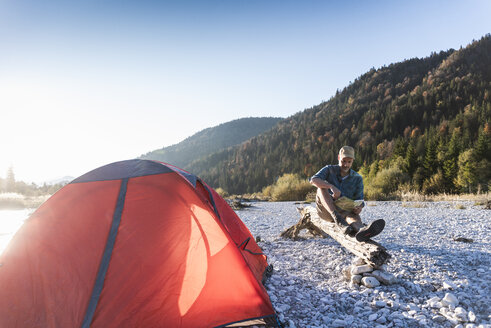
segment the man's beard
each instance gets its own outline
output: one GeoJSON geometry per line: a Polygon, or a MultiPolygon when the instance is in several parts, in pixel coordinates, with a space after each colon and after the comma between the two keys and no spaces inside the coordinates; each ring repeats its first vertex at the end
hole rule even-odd
{"type": "Polygon", "coordinates": [[[347,168],[341,167],[341,171],[345,173],[348,172],[349,172],[349,168],[347,168]]]}

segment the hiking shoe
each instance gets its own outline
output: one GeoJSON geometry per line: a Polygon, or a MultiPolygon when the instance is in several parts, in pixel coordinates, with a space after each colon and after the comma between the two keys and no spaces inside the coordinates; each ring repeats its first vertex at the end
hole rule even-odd
{"type": "Polygon", "coordinates": [[[349,228],[346,228],[345,234],[347,234],[351,237],[355,237],[355,236],[357,232],[357,231],[352,225],[351,223],[349,226],[349,228]]]}
{"type": "Polygon", "coordinates": [[[356,240],[359,242],[364,242],[377,235],[381,233],[383,230],[385,226],[385,222],[383,219],[379,219],[374,221],[367,226],[359,230],[359,231],[355,236],[356,240]]]}

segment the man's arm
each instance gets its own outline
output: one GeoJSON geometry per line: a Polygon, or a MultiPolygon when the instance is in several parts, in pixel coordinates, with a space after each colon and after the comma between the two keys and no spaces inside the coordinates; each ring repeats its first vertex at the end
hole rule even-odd
{"type": "Polygon", "coordinates": [[[341,191],[336,187],[325,180],[322,179],[317,177],[313,177],[310,181],[311,184],[318,188],[330,189],[331,190],[333,194],[333,198],[336,199],[340,197],[341,193],[341,191]]]}

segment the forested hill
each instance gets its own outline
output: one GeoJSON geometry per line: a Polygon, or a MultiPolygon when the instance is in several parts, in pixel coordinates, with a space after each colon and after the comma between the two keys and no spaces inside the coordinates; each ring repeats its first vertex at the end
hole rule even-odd
{"type": "Polygon", "coordinates": [[[217,126],[205,129],[187,138],[180,143],[144,154],[139,158],[157,160],[169,163],[180,167],[185,168],[194,160],[239,144],[270,129],[283,118],[270,117],[254,118],[243,118],[224,123],[217,126]]]}
{"type": "Polygon", "coordinates": [[[327,163],[336,163],[338,149],[345,144],[354,146],[357,153],[354,168],[363,174],[366,180],[377,192],[388,193],[399,186],[428,193],[486,190],[490,187],[491,119],[491,37],[489,34],[464,48],[433,53],[428,58],[412,59],[371,70],[358,78],[329,100],[286,119],[267,132],[233,148],[216,153],[187,167],[192,172],[214,187],[220,187],[231,193],[255,192],[272,183],[281,175],[287,173],[298,173],[307,178],[327,163]]]}

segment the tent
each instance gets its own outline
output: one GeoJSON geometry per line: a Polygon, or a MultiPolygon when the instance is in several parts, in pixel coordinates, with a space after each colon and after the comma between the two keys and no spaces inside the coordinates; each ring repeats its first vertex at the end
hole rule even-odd
{"type": "Polygon", "coordinates": [[[35,211],[14,237],[0,258],[0,327],[233,327],[255,325],[280,326],[267,292],[261,282],[267,266],[266,258],[245,225],[223,199],[212,189],[194,175],[168,164],[147,160],[127,160],[100,167],[76,179],[61,189],[35,211]]]}

